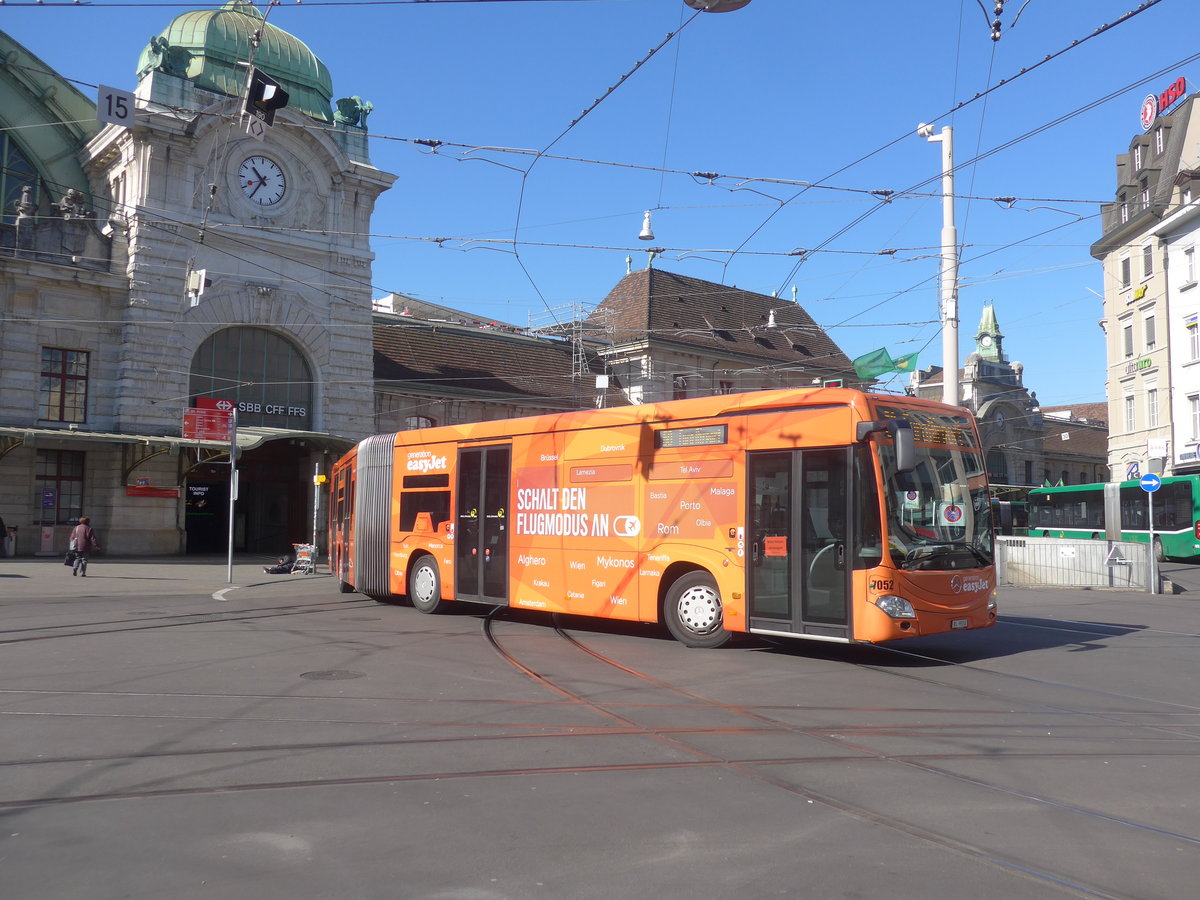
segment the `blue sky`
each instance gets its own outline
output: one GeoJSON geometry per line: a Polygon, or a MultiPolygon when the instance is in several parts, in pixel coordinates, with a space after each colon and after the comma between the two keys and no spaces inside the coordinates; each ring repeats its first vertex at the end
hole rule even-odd
{"type": "MultiPolygon", "coordinates": [[[[1140,101],[1185,75],[1191,92],[1200,82],[1190,0],[1165,0],[1096,35],[1134,8],[1133,0],[1026,0],[1003,3],[1001,40],[991,40],[992,0],[820,3],[807,0],[753,0],[741,11],[696,14],[680,0],[519,0],[492,2],[310,3],[272,6],[268,21],[302,39],[330,68],[336,97],[359,95],[371,102],[372,162],[399,177],[381,198],[373,224],[376,296],[393,291],[518,324],[570,317],[573,306],[598,303],[627,270],[646,266],[648,246],[666,248],[656,267],[798,300],[851,357],[885,346],[896,356],[918,350],[920,367],[942,364],[938,303],[941,150],[914,133],[921,122],[954,127],[960,243],[960,359],[970,352],[983,305],[993,301],[1010,359],[1025,363],[1025,381],[1046,407],[1105,399],[1100,266],[1088,253],[1099,234],[1099,205],[1115,194],[1115,158],[1139,131],[1140,101]],[[645,209],[653,210],[654,242],[637,240],[645,209]],[[542,150],[541,157],[479,148],[542,150]],[[443,141],[436,153],[414,140],[443,141]],[[870,191],[896,192],[886,204],[870,191]]],[[[133,90],[137,58],[147,41],[193,4],[17,4],[5,3],[0,26],[93,98],[95,83],[133,90]]]]}

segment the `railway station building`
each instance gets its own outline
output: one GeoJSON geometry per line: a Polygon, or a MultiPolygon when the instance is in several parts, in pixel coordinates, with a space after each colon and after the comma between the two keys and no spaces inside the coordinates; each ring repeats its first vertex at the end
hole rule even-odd
{"type": "Polygon", "coordinates": [[[312,533],[315,475],[373,427],[369,222],[377,199],[395,178],[370,164],[362,108],[335,116],[330,72],[302,42],[270,24],[249,4],[228,3],[217,9],[184,12],[150,40],[137,63],[136,113],[125,124],[97,123],[97,105],[8,35],[0,34],[0,147],[2,151],[0,261],[0,517],[16,528],[15,553],[60,553],[78,516],[91,515],[107,553],[139,555],[222,552],[229,541],[230,443],[220,437],[185,438],[184,410],[216,405],[236,407],[238,492],[233,530],[236,550],[276,555],[312,533]],[[240,115],[251,35],[262,33],[254,62],[291,96],[266,139],[246,131],[240,115]]]}
{"type": "Polygon", "coordinates": [[[776,387],[863,386],[847,357],[797,303],[626,261],[624,277],[592,307],[552,323],[517,325],[477,321],[467,313],[399,296],[372,300],[371,222],[376,203],[396,179],[371,163],[365,119],[371,106],[355,96],[335,98],[330,72],[305,43],[266,22],[254,7],[234,0],[216,9],[184,11],[149,41],[138,60],[135,111],[122,122],[99,123],[97,105],[6,33],[0,35],[0,516],[13,534],[4,546],[17,555],[58,555],[81,514],[91,516],[106,552],[115,555],[224,554],[232,532],[233,550],[271,558],[324,532],[323,488],[314,483],[345,451],[370,433],[776,387]],[[251,133],[242,114],[251,37],[260,32],[254,65],[291,96],[268,133],[251,133]],[[208,425],[236,408],[236,444],[208,425]],[[230,516],[231,454],[236,458],[237,496],[230,516]]]}

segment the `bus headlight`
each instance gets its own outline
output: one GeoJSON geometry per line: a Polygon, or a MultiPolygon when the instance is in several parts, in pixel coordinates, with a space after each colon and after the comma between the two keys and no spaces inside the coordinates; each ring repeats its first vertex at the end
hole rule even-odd
{"type": "Polygon", "coordinates": [[[916,619],[915,613],[910,602],[903,598],[895,595],[880,595],[875,601],[877,606],[889,616],[899,619],[916,619]]]}
{"type": "Polygon", "coordinates": [[[990,595],[987,608],[988,612],[995,612],[997,608],[997,597],[998,591],[994,589],[993,590],[990,595]]]}

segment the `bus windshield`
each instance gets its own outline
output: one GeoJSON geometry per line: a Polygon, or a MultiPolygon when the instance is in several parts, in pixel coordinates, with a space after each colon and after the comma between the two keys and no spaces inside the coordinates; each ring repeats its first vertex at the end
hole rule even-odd
{"type": "Polygon", "coordinates": [[[993,545],[991,507],[985,470],[975,431],[968,419],[911,409],[882,409],[884,417],[904,419],[912,424],[916,446],[917,464],[911,472],[897,471],[894,448],[889,442],[880,446],[886,505],[888,544],[894,565],[902,569],[923,570],[974,568],[993,564],[993,545]]]}

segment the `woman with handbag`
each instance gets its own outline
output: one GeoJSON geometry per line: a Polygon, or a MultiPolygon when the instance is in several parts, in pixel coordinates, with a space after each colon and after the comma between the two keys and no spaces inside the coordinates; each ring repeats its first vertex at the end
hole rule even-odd
{"type": "Polygon", "coordinates": [[[70,535],[69,549],[75,554],[72,569],[72,575],[86,577],[88,554],[101,549],[95,532],[90,525],[90,517],[82,516],[70,535]]]}

